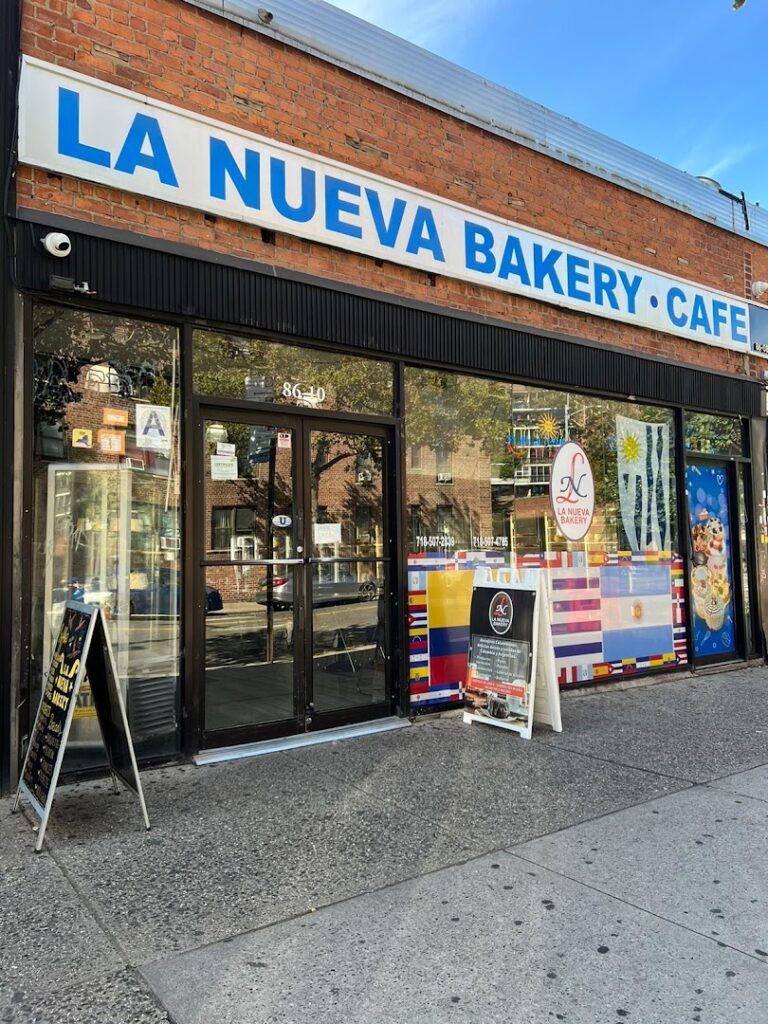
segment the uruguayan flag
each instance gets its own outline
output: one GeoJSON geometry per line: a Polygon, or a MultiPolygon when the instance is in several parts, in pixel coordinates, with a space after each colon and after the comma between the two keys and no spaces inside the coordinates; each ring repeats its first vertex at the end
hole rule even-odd
{"type": "Polygon", "coordinates": [[[619,501],[623,525],[632,551],[670,550],[670,520],[669,423],[652,423],[616,415],[617,465],[619,501]]]}

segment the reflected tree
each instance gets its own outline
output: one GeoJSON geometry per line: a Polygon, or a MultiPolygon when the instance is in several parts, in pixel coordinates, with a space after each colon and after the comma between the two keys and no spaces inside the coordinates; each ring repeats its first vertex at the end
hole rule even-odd
{"type": "Polygon", "coordinates": [[[69,308],[36,304],[33,313],[34,334],[33,379],[35,412],[42,422],[57,422],[69,403],[82,401],[83,395],[83,368],[88,366],[88,383],[125,398],[150,399],[153,387],[163,380],[169,391],[177,332],[175,327],[69,308]]]}
{"type": "MultiPolygon", "coordinates": [[[[275,342],[208,332],[196,332],[193,359],[193,375],[196,392],[205,394],[254,399],[264,402],[386,415],[392,412],[392,367],[389,363],[286,345],[275,342]]],[[[333,468],[346,463],[347,467],[370,466],[373,473],[381,469],[382,447],[374,437],[339,432],[316,432],[310,456],[310,475],[315,506],[322,479],[333,468]]]]}

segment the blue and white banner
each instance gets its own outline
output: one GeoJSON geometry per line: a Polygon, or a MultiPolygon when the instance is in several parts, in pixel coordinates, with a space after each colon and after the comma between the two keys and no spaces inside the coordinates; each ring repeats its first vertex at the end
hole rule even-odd
{"type": "Polygon", "coordinates": [[[601,571],[601,608],[603,631],[603,657],[606,662],[619,662],[628,657],[643,658],[674,650],[673,615],[671,596],[671,577],[669,565],[641,565],[627,566],[605,566],[601,571]]]}
{"type": "Polygon", "coordinates": [[[652,550],[671,551],[670,492],[670,431],[668,423],[654,423],[616,415],[617,473],[619,501],[623,526],[632,552],[652,550]]]}
{"type": "Polygon", "coordinates": [[[274,141],[36,59],[24,57],[19,102],[19,162],[31,165],[382,259],[599,316],[734,350],[750,351],[750,318],[748,302],[566,241],[274,141]]]}

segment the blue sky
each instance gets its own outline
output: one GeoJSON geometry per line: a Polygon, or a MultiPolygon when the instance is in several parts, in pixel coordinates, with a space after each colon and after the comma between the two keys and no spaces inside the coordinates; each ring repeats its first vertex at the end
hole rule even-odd
{"type": "Polygon", "coordinates": [[[649,0],[644,3],[612,0],[332,0],[330,2],[578,121],[690,173],[715,177],[729,192],[745,191],[748,201],[768,206],[768,3],[764,0],[750,0],[738,11],[732,11],[731,0],[649,0]]]}

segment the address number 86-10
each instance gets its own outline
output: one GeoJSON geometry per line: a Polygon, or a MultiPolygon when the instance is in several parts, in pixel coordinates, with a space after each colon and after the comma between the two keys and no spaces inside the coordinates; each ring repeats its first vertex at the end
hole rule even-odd
{"type": "Polygon", "coordinates": [[[306,389],[302,387],[301,383],[292,383],[287,381],[282,384],[282,397],[294,399],[298,401],[310,401],[314,403],[323,403],[326,397],[326,390],[321,386],[316,388],[312,386],[306,389]]]}

